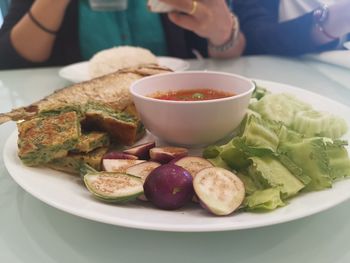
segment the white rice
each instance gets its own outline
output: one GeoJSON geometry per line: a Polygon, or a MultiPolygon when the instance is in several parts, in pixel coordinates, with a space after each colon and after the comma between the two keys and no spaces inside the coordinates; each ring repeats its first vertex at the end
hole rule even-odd
{"type": "Polygon", "coordinates": [[[95,78],[100,76],[114,72],[120,69],[130,67],[137,66],[150,63],[157,64],[157,60],[156,56],[146,49],[138,47],[124,46],[103,50],[97,53],[90,59],[89,64],[89,73],[91,78],[95,78]]]}

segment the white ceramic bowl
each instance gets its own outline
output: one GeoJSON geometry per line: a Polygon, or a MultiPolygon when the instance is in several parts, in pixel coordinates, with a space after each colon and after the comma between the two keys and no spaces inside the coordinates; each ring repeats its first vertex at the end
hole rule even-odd
{"type": "Polygon", "coordinates": [[[185,72],[180,72],[161,74],[143,78],[133,83],[130,89],[133,99],[142,121],[147,129],[152,133],[161,139],[172,144],[188,146],[201,146],[213,143],[229,135],[240,123],[244,117],[248,106],[251,95],[254,89],[254,83],[249,79],[236,75],[227,73],[204,71],[189,71],[185,72]],[[159,92],[175,91],[186,89],[213,89],[230,93],[237,94],[234,96],[213,100],[199,101],[173,101],[156,99],[149,97],[159,92]]]}

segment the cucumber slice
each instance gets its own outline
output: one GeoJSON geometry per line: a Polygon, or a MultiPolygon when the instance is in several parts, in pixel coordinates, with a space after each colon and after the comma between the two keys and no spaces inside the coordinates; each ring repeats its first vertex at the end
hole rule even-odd
{"type": "Polygon", "coordinates": [[[88,190],[97,198],[104,201],[111,202],[123,202],[135,199],[143,193],[143,182],[140,178],[130,175],[121,173],[103,172],[98,173],[89,173],[84,176],[84,182],[88,190]]]}
{"type": "Polygon", "coordinates": [[[273,94],[265,96],[254,105],[254,109],[264,118],[272,121],[281,122],[288,126],[290,126],[294,120],[294,116],[297,111],[311,109],[311,106],[299,100],[292,95],[283,93],[273,94]]]}
{"type": "Polygon", "coordinates": [[[321,112],[313,110],[309,110],[307,111],[301,111],[296,113],[292,126],[293,129],[308,137],[318,135],[328,127],[330,123],[330,114],[325,112],[321,112]]]}
{"type": "Polygon", "coordinates": [[[216,215],[226,215],[230,214],[238,208],[241,204],[245,196],[245,190],[243,182],[233,173],[225,169],[217,167],[210,168],[206,168],[198,172],[194,179],[193,184],[195,192],[200,201],[203,206],[211,212],[216,215]]]}
{"type": "Polygon", "coordinates": [[[345,121],[341,118],[335,116],[329,113],[312,110],[302,111],[296,113],[292,126],[293,129],[303,134],[308,137],[317,136],[322,136],[331,138],[335,139],[340,137],[347,132],[347,126],[345,121]]]}
{"type": "Polygon", "coordinates": [[[348,130],[347,124],[344,119],[337,117],[333,116],[333,117],[327,130],[322,133],[323,136],[328,137],[333,139],[337,139],[344,135],[348,130]]]}

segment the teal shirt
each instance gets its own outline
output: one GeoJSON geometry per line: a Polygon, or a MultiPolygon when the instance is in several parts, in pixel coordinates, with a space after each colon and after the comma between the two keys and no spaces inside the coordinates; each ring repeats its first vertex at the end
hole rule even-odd
{"type": "Polygon", "coordinates": [[[108,12],[92,11],[87,0],[80,0],[79,7],[79,31],[81,54],[84,60],[88,60],[98,51],[116,46],[126,45],[143,47],[148,49],[158,56],[167,55],[166,42],[161,21],[159,14],[148,12],[146,0],[128,0],[128,9],[124,11],[108,12]]]}

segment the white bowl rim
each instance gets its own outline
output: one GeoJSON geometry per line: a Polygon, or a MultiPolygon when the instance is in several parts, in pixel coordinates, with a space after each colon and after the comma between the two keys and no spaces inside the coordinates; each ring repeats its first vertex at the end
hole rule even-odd
{"type": "Polygon", "coordinates": [[[147,101],[151,101],[159,103],[170,104],[196,104],[211,103],[215,103],[234,99],[238,99],[247,95],[253,92],[256,87],[254,81],[250,79],[243,76],[231,73],[216,71],[200,71],[191,71],[175,72],[163,73],[145,77],[135,81],[131,85],[130,89],[130,93],[134,96],[147,101]],[[160,76],[175,75],[173,74],[179,75],[194,74],[205,74],[207,73],[221,75],[234,77],[251,83],[253,86],[246,91],[239,94],[223,98],[206,100],[196,101],[183,101],[163,100],[154,98],[143,95],[141,95],[134,91],[134,87],[140,82],[150,79],[160,77],[160,76]]]}

